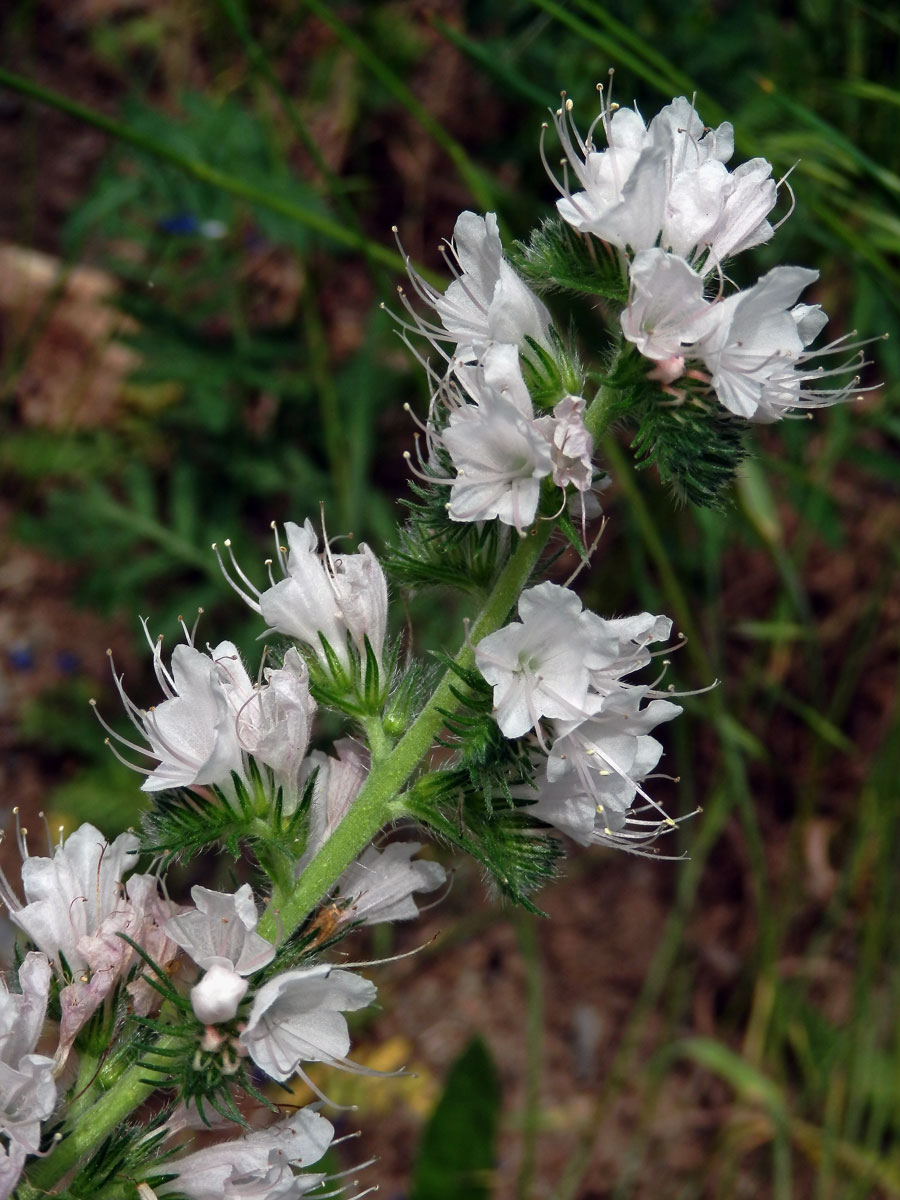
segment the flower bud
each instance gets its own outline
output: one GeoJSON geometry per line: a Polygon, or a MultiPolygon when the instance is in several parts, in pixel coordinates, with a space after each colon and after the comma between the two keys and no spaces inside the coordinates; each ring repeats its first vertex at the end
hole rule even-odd
{"type": "Polygon", "coordinates": [[[248,988],[248,982],[236,972],[232,963],[226,959],[218,959],[213,962],[200,981],[191,991],[190,997],[193,1010],[197,1018],[205,1024],[216,1024],[233,1019],[248,988]]]}

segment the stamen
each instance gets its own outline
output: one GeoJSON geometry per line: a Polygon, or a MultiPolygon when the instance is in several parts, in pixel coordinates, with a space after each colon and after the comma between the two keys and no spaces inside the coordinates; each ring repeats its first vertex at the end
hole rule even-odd
{"type": "MultiPolygon", "coordinates": [[[[133,742],[119,734],[104,718],[100,712],[96,700],[92,697],[88,702],[97,720],[110,736],[114,740],[136,752],[154,758],[159,758],[152,750],[133,742]]],[[[108,743],[110,738],[104,739],[108,743]]]]}
{"type": "Polygon", "coordinates": [[[409,451],[404,451],[402,456],[410,473],[424,482],[451,486],[457,481],[448,477],[437,476],[429,473],[419,451],[419,438],[417,434],[415,441],[418,460],[421,465],[421,469],[413,464],[412,457],[409,451]]]}
{"type": "Polygon", "coordinates": [[[48,857],[52,857],[54,853],[54,849],[52,841],[52,837],[48,821],[43,810],[38,813],[39,818],[43,823],[47,841],[48,851],[48,857]]]}
{"type": "Polygon", "coordinates": [[[455,275],[455,281],[463,291],[466,296],[476,308],[486,316],[488,310],[469,286],[466,280],[464,273],[459,268],[455,266],[447,251],[446,245],[441,245],[438,250],[442,255],[444,261],[451,273],[455,275]]]}
{"type": "Polygon", "coordinates": [[[261,593],[246,577],[240,569],[231,550],[230,539],[225,544],[230,553],[232,563],[240,578],[244,579],[253,592],[252,596],[234,581],[224,563],[217,543],[212,543],[211,547],[215,554],[224,578],[229,585],[255,612],[260,613],[260,608],[258,600],[261,593]]]}
{"type": "Polygon", "coordinates": [[[15,818],[16,832],[16,838],[21,858],[24,862],[29,856],[27,845],[27,836],[28,832],[27,828],[23,827],[20,822],[20,810],[18,806],[15,806],[12,811],[15,818]]]}
{"type": "Polygon", "coordinates": [[[287,564],[286,551],[280,544],[278,540],[278,530],[277,525],[273,520],[271,527],[275,538],[276,552],[276,558],[285,576],[289,575],[287,564]]]}
{"type": "Polygon", "coordinates": [[[147,776],[153,774],[153,769],[140,766],[132,763],[123,756],[118,750],[110,738],[105,738],[104,743],[110,750],[118,761],[130,769],[140,774],[147,776]]]}

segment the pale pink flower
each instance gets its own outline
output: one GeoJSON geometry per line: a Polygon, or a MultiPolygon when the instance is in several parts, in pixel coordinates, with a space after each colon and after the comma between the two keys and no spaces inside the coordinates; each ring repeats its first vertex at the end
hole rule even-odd
{"type": "Polygon", "coordinates": [[[552,478],[555,485],[561,488],[572,486],[580,492],[585,492],[591,488],[593,481],[593,440],[584,423],[585,400],[581,397],[567,395],[554,407],[552,417],[538,418],[534,423],[550,444],[553,467],[552,478]]]}
{"type": "Polygon", "coordinates": [[[197,885],[190,890],[195,906],[166,920],[165,928],[169,937],[185,950],[198,967],[205,968],[214,960],[227,959],[239,975],[249,975],[267,965],[274,958],[275,948],[271,943],[255,932],[258,922],[258,913],[249,884],[243,884],[234,894],[215,891],[197,885]]]}
{"type": "Polygon", "coordinates": [[[160,1197],[173,1191],[192,1200],[293,1200],[318,1187],[326,1178],[326,1174],[296,1174],[293,1168],[310,1166],[322,1158],[334,1138],[334,1128],[326,1118],[308,1108],[302,1109],[264,1129],[253,1130],[242,1137],[223,1142],[168,1160],[164,1167],[177,1174],[175,1178],[157,1188],[160,1197]]]}
{"type": "Polygon", "coordinates": [[[371,982],[350,972],[325,965],[318,965],[286,972],[269,981],[255,995],[247,1024],[239,1039],[255,1063],[274,1080],[285,1081],[297,1071],[305,1078],[300,1064],[307,1062],[321,1062],[351,1070],[357,1068],[346,1058],[351,1043],[343,1011],[355,1011],[374,1002],[376,990],[371,982]]]}
{"type": "MultiPolygon", "coordinates": [[[[27,1155],[39,1151],[41,1122],[50,1117],[56,1105],[56,1088],[53,1059],[34,1052],[44,1024],[51,976],[50,962],[44,954],[31,951],[23,960],[18,973],[20,992],[9,992],[4,975],[0,972],[0,1131],[8,1140],[8,1148],[0,1156],[0,1197],[7,1197],[16,1185],[27,1155]]],[[[0,1151],[4,1151],[4,1144],[0,1141],[0,1151]]]]}
{"type": "Polygon", "coordinates": [[[382,850],[369,846],[338,880],[335,899],[338,903],[349,902],[345,915],[348,921],[361,921],[366,924],[412,919],[418,915],[418,908],[412,893],[433,891],[446,881],[446,872],[439,863],[426,860],[412,861],[412,857],[423,847],[417,842],[392,842],[382,850]]]}
{"type": "Polygon", "coordinates": [[[368,752],[350,738],[342,738],[333,744],[337,756],[327,755],[321,751],[313,751],[305,760],[301,770],[301,786],[315,773],[309,819],[307,842],[304,852],[296,867],[298,877],[343,819],[362,787],[369,773],[370,763],[368,752]]]}

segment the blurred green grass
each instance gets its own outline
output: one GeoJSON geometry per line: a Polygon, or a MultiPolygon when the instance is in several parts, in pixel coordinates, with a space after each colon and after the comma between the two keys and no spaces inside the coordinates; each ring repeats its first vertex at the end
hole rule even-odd
{"type": "MultiPolygon", "coordinates": [[[[864,3],[739,4],[526,0],[436,4],[432,15],[412,3],[252,6],[207,0],[188,9],[165,3],[76,24],[79,44],[108,82],[69,118],[118,132],[51,245],[36,227],[42,110],[25,108],[15,182],[20,239],[57,252],[66,269],[90,261],[121,281],[120,304],[140,325],[130,340],[144,360],[114,421],[97,428],[31,428],[16,417],[17,380],[52,305],[3,353],[0,460],[16,538],[78,565],[78,601],[111,615],[140,613],[170,631],[179,612],[205,606],[207,628],[244,619],[219,582],[207,544],[231,534],[244,563],[262,551],[270,520],[301,518],[325,501],[331,528],[382,543],[392,527],[392,496],[403,492],[404,400],[421,404],[424,385],[378,305],[396,283],[390,224],[427,268],[461,207],[494,205],[511,234],[523,237],[552,201],[535,149],[540,123],[563,87],[589,120],[595,84],[615,65],[617,97],[649,114],[675,94],[695,92],[705,121],[732,120],[741,157],[765,156],[792,179],[798,208],[754,266],[793,261],[821,269],[820,295],[838,332],[897,333],[900,277],[898,21],[864,3]],[[213,220],[223,236],[204,237],[200,225],[213,220]]],[[[672,614],[688,641],[673,667],[681,687],[721,686],[694,701],[668,740],[681,810],[705,809],[680,835],[691,859],[676,871],[671,910],[648,978],[564,1175],[552,1183],[554,1200],[582,1197],[594,1147],[617,1095],[630,1095],[642,1116],[605,1196],[642,1197],[666,1075],[685,1066],[730,1088],[734,1108],[703,1167],[678,1179],[678,1199],[748,1195],[836,1200],[900,1195],[898,800],[900,737],[896,708],[900,362],[896,337],[871,350],[882,389],[866,402],[767,431],[726,515],[680,510],[615,440],[606,447],[618,486],[588,599],[605,614],[640,606],[672,614]],[[718,1012],[715,1037],[691,1033],[690,999],[703,967],[694,931],[708,904],[720,903],[735,839],[742,849],[743,919],[756,933],[718,1012]],[[825,823],[831,882],[818,897],[809,895],[811,845],[825,823]],[[829,969],[845,1003],[828,1004],[829,969]]],[[[66,79],[45,69],[46,33],[35,5],[18,2],[6,20],[3,63],[74,99],[66,79]]],[[[65,749],[89,765],[98,755],[84,722],[54,719],[65,749]]],[[[109,794],[109,764],[85,768],[63,804],[109,794]]],[[[547,1194],[536,1155],[515,1183],[520,1200],[547,1194]]],[[[24,713],[21,735],[34,742],[56,702],[51,696],[24,713]]]]}

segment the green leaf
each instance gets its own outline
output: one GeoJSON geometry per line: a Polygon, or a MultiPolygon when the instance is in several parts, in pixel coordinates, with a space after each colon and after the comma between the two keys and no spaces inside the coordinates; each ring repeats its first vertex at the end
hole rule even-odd
{"type": "Polygon", "coordinates": [[[488,1200],[492,1194],[495,1147],[500,1115],[501,1093],[499,1075],[488,1048],[479,1036],[470,1042],[451,1069],[444,1092],[424,1133],[414,1171],[409,1200],[488,1200]]]}

